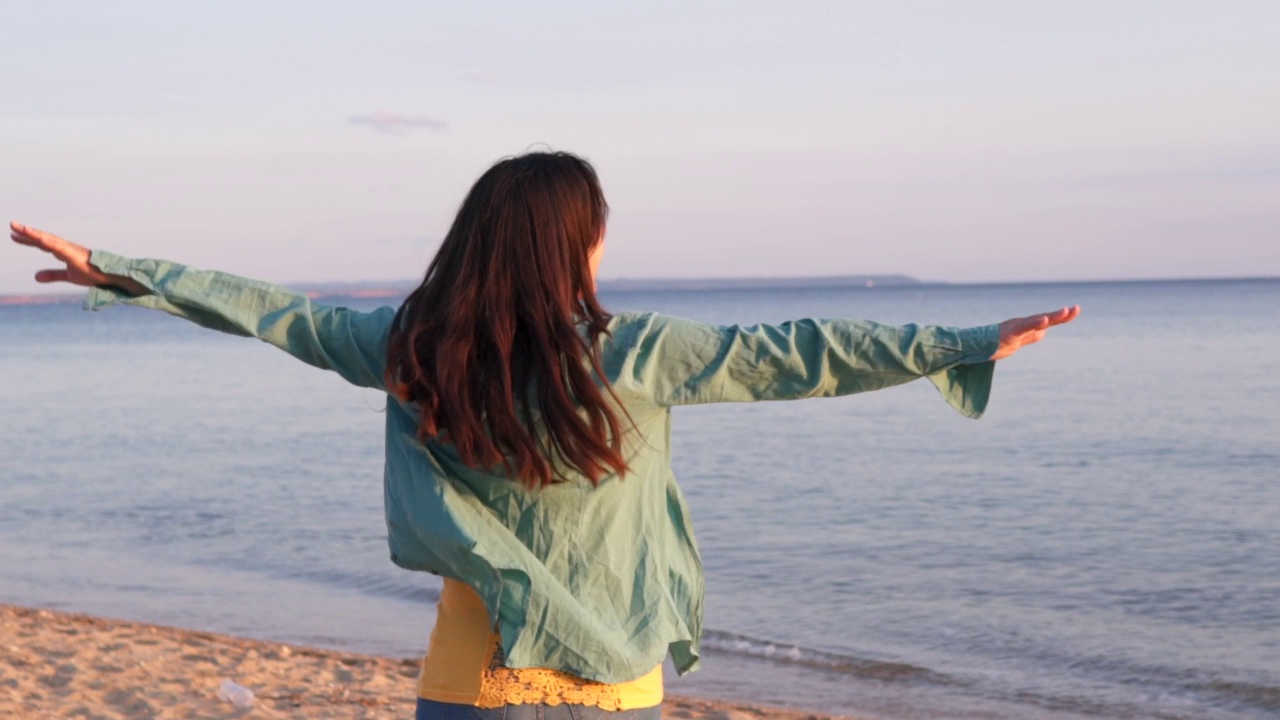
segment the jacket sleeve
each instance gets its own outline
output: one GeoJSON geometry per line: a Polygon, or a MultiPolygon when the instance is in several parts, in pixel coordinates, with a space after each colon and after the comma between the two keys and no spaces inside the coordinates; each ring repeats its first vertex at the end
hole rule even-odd
{"type": "Polygon", "coordinates": [[[927,376],[951,406],[967,417],[977,418],[984,412],[989,396],[999,338],[997,325],[961,329],[936,326],[893,326],[852,319],[805,319],[773,325],[721,326],[656,314],[646,314],[614,336],[626,346],[626,353],[614,356],[611,376],[625,387],[663,406],[720,402],[740,402],[838,396],[880,389],[927,376]]]}
{"type": "Polygon", "coordinates": [[[310,365],[335,372],[355,385],[385,390],[386,344],[395,309],[386,306],[369,313],[311,303],[307,296],[277,286],[220,272],[198,270],[163,260],[129,259],[101,250],[93,250],[89,262],[105,273],[131,278],[150,290],[150,295],[135,296],[114,287],[91,287],[83,306],[95,311],[118,302],[161,310],[208,328],[231,334],[258,338],[279,348],[310,365]]]}

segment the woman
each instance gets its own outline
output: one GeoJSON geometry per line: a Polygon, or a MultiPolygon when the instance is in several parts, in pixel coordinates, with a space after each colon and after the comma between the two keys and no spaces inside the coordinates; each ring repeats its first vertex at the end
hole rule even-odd
{"type": "Polygon", "coordinates": [[[955,409],[975,419],[986,408],[994,362],[1043,337],[1047,328],[1076,318],[1078,307],[977,328],[894,327],[858,320],[803,320],[774,325],[720,327],[651,313],[608,314],[597,302],[594,278],[603,251],[607,205],[593,169],[586,161],[566,153],[533,153],[497,162],[471,188],[423,281],[400,306],[367,313],[312,304],[306,297],[272,285],[156,260],[130,260],[14,223],[12,239],[54,254],[66,267],[36,273],[38,282],[67,282],[90,287],[85,307],[97,309],[117,301],[161,309],[216,330],[261,338],[316,366],[336,371],[351,383],[387,392],[385,494],[391,560],[401,567],[445,576],[437,623],[420,672],[418,718],[483,714],[501,718],[540,717],[553,708],[578,720],[586,714],[660,716],[663,660],[669,653],[679,674],[697,668],[702,620],[703,575],[686,505],[670,469],[670,407],[679,404],[786,399],[850,394],[928,377],[955,409]]]}

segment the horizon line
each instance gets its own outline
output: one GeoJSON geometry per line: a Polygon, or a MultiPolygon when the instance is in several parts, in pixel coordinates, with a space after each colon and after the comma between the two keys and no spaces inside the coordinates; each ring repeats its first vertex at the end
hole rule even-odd
{"type": "MultiPolygon", "coordinates": [[[[655,286],[623,288],[622,292],[656,292],[668,290],[682,290],[700,292],[761,289],[766,290],[802,289],[815,286],[797,283],[843,281],[842,289],[877,290],[928,287],[969,287],[1035,285],[1073,285],[1098,284],[1280,281],[1280,275],[1228,276],[1198,276],[1136,278],[1030,280],[994,280],[970,281],[922,280],[903,274],[875,274],[871,275],[748,276],[695,277],[685,278],[633,277],[602,278],[598,282],[600,291],[607,291],[610,283],[623,283],[634,286],[651,284],[655,286]],[[787,286],[685,287],[658,287],[663,284],[724,283],[764,283],[784,281],[787,286]],[[889,280],[884,284],[875,284],[875,280],[889,280]]],[[[363,281],[313,281],[274,283],[286,288],[294,288],[311,298],[332,297],[398,297],[404,294],[393,290],[399,287],[412,288],[421,283],[417,280],[367,280],[363,281]],[[344,288],[351,292],[336,292],[344,288]]],[[[0,292],[0,305],[57,304],[83,300],[83,290],[69,292],[60,290],[49,292],[0,292]]]]}

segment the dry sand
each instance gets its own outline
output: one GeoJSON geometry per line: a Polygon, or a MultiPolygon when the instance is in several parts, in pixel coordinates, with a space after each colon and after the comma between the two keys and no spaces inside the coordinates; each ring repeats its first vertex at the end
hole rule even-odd
{"type": "MultiPolygon", "coordinates": [[[[114,720],[122,718],[370,718],[412,720],[417,662],[292,646],[188,630],[67,613],[0,605],[0,718],[114,720]],[[256,698],[251,710],[239,710],[217,695],[222,679],[229,679],[254,691],[256,698]]],[[[823,720],[832,716],[670,696],[664,702],[664,717],[686,720],[823,720]]]]}

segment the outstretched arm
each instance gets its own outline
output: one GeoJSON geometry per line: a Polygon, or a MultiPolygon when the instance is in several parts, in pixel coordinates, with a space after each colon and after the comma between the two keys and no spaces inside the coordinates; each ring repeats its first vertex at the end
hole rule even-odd
{"type": "Polygon", "coordinates": [[[332,370],[354,384],[384,390],[385,345],[394,310],[388,307],[369,313],[314,304],[304,295],[280,287],[224,273],[199,270],[160,260],[131,260],[104,251],[87,249],[58,236],[11,222],[11,238],[19,243],[47,251],[66,266],[37,272],[38,283],[67,282],[92,288],[84,305],[95,310],[119,301],[159,309],[209,328],[233,334],[259,338],[316,367],[332,370]]]}
{"type": "Polygon", "coordinates": [[[996,325],[962,329],[936,326],[890,326],[862,320],[840,319],[825,320],[807,319],[773,325],[719,326],[657,314],[646,315],[621,330],[631,341],[621,343],[630,350],[614,359],[613,377],[662,405],[795,399],[844,395],[884,388],[927,376],[956,410],[969,417],[980,417],[987,403],[995,360],[1010,356],[1021,346],[1039,340],[1050,325],[1068,322],[1080,312],[1076,306],[1054,313],[1023,318],[996,325]]]}

